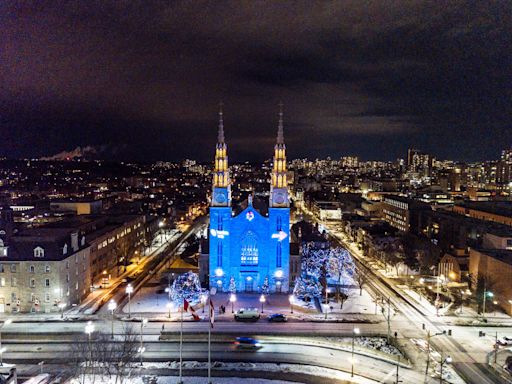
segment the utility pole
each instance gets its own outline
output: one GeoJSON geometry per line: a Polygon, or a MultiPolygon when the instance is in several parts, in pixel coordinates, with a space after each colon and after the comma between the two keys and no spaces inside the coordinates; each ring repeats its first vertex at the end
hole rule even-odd
{"type": "Polygon", "coordinates": [[[390,323],[390,299],[388,296],[387,303],[388,307],[387,308],[387,339],[388,345],[390,342],[390,336],[391,332],[390,323]]]}
{"type": "Polygon", "coordinates": [[[400,355],[397,356],[396,374],[396,379],[395,384],[398,384],[402,382],[402,380],[399,380],[399,371],[400,359],[400,355]]]}
{"type": "Polygon", "coordinates": [[[494,354],[494,364],[498,363],[497,362],[498,345],[498,332],[496,332],[495,337],[494,354]]]}

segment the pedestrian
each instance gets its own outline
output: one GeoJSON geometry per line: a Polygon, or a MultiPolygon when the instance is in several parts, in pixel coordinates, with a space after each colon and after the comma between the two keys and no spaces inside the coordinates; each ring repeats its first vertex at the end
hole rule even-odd
{"type": "Polygon", "coordinates": [[[164,332],[165,328],[165,324],[162,324],[162,332],[164,332]]]}

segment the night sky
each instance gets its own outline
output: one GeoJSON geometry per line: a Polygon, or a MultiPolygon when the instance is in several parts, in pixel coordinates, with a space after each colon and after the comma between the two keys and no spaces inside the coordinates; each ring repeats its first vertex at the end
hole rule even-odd
{"type": "Polygon", "coordinates": [[[216,136],[218,103],[224,103],[226,137],[231,161],[256,161],[271,157],[276,134],[278,102],[284,102],[286,140],[289,158],[357,155],[365,159],[393,160],[405,156],[408,147],[415,146],[442,158],[477,160],[497,158],[501,149],[512,145],[512,1],[341,1],[337,2],[227,1],[86,1],[77,2],[41,1],[0,2],[0,157],[40,157],[81,146],[93,146],[99,158],[142,160],[212,159],[216,136]]]}

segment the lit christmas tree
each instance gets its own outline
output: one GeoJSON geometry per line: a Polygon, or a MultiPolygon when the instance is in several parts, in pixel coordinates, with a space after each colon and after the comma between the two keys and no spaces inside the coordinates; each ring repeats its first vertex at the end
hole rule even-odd
{"type": "Polygon", "coordinates": [[[230,293],[235,294],[236,292],[236,283],[234,277],[232,277],[230,278],[229,291],[230,293]]]}
{"type": "Polygon", "coordinates": [[[196,304],[200,302],[201,296],[203,292],[200,284],[199,277],[196,273],[190,271],[185,273],[178,276],[173,283],[171,287],[170,296],[170,300],[177,306],[181,306],[184,298],[191,304],[196,304]]]}
{"type": "Polygon", "coordinates": [[[268,295],[269,293],[269,281],[268,276],[266,276],[262,285],[261,289],[261,293],[264,295],[268,295]]]}

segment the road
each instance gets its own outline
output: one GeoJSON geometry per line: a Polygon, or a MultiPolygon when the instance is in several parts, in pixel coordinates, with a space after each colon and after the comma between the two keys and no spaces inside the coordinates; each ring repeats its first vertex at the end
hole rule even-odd
{"type": "MultiPolygon", "coordinates": [[[[317,366],[351,372],[351,353],[321,346],[314,346],[272,341],[264,338],[259,338],[263,346],[259,351],[250,351],[238,350],[231,341],[212,341],[212,361],[263,363],[285,363],[317,366]]],[[[5,355],[5,360],[10,363],[23,364],[36,364],[40,361],[45,361],[45,364],[69,363],[70,357],[71,343],[60,341],[56,343],[41,342],[35,343],[25,342],[17,344],[7,343],[9,353],[5,355]]],[[[394,383],[396,371],[395,364],[356,354],[355,374],[384,383],[394,383]]],[[[144,361],[165,362],[179,359],[179,343],[175,341],[169,342],[149,342],[145,341],[144,361]]],[[[183,360],[188,361],[207,361],[207,343],[203,341],[189,342],[183,343],[183,360]]],[[[424,375],[414,370],[402,368],[399,371],[400,378],[405,383],[419,383],[424,381],[424,375]]],[[[426,383],[435,382],[429,379],[426,383]]]]}
{"type": "MultiPolygon", "coordinates": [[[[408,338],[426,338],[426,333],[423,326],[433,334],[445,332],[455,327],[443,323],[442,318],[431,319],[422,313],[421,309],[416,307],[413,303],[405,298],[389,279],[385,279],[367,266],[364,262],[351,248],[347,243],[347,239],[338,231],[322,222],[330,231],[330,235],[351,253],[358,267],[367,271],[369,279],[366,286],[375,294],[389,298],[391,303],[409,323],[407,327],[401,319],[394,320],[393,329],[399,329],[402,336],[408,338]],[[397,328],[397,321],[401,323],[397,328]]],[[[456,337],[441,335],[431,338],[430,344],[440,357],[450,355],[453,360],[453,366],[467,383],[482,384],[506,384],[511,382],[499,376],[485,364],[486,360],[481,358],[486,354],[479,348],[468,349],[461,345],[456,337]]],[[[305,212],[312,220],[320,223],[316,218],[305,212]]],[[[478,338],[471,338],[472,343],[478,342],[478,338]]]]}

